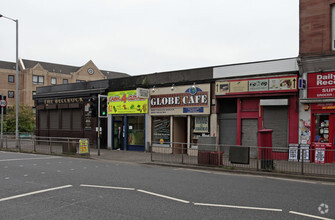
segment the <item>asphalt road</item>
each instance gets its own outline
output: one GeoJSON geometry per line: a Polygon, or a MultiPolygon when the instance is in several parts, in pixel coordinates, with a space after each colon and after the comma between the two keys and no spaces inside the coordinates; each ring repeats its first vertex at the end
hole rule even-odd
{"type": "Polygon", "coordinates": [[[194,170],[180,168],[164,167],[108,161],[52,156],[5,152],[0,152],[0,219],[193,219],[335,219],[335,183],[295,180],[255,176],[227,174],[219,172],[194,170]]]}

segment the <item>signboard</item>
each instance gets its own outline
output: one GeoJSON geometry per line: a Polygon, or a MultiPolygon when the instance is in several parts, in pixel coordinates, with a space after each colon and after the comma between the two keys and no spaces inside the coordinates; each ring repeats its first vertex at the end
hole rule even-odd
{"type": "Polygon", "coordinates": [[[308,90],[307,97],[310,98],[328,98],[335,97],[335,72],[326,72],[324,73],[309,73],[308,76],[308,90]]]}
{"type": "Polygon", "coordinates": [[[315,148],[315,163],[325,163],[325,148],[315,148]]]}
{"type": "Polygon", "coordinates": [[[88,139],[80,139],[79,142],[79,154],[87,154],[89,153],[88,144],[88,139]]]}
{"type": "Polygon", "coordinates": [[[183,115],[210,114],[210,106],[209,108],[210,100],[210,84],[199,84],[201,85],[185,86],[176,86],[172,91],[170,87],[159,88],[154,91],[150,90],[150,115],[183,115]]]}
{"type": "Polygon", "coordinates": [[[209,121],[207,116],[203,117],[195,117],[194,120],[194,131],[192,132],[199,133],[207,133],[209,129],[208,130],[209,125],[209,121]]]}
{"type": "Polygon", "coordinates": [[[233,95],[238,94],[261,93],[285,92],[297,91],[297,76],[287,76],[283,77],[261,78],[242,80],[218,81],[216,81],[216,85],[215,90],[216,95],[233,95]]]}
{"type": "Polygon", "coordinates": [[[310,162],[310,145],[301,144],[300,147],[300,155],[299,159],[300,157],[299,161],[301,162],[303,157],[303,161],[306,162],[310,162]]]}
{"type": "Polygon", "coordinates": [[[137,91],[135,90],[130,90],[126,91],[108,92],[108,114],[130,114],[147,113],[148,111],[148,100],[143,98],[138,98],[137,95],[137,91]]]}
{"type": "Polygon", "coordinates": [[[149,90],[147,89],[141,88],[137,88],[136,92],[137,90],[137,97],[139,98],[143,98],[148,99],[149,97],[149,90]]]}
{"type": "Polygon", "coordinates": [[[6,107],[7,105],[7,101],[5,100],[0,100],[0,106],[2,107],[6,107]]]}
{"type": "Polygon", "coordinates": [[[288,160],[291,161],[298,161],[298,146],[300,145],[296,144],[289,144],[289,156],[288,160]]]}

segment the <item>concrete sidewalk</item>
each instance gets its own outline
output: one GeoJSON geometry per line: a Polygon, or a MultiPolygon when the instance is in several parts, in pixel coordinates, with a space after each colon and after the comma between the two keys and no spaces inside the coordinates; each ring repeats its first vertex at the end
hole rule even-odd
{"type": "Polygon", "coordinates": [[[116,150],[104,149],[100,149],[100,156],[98,156],[98,149],[92,148],[90,150],[90,157],[94,159],[103,160],[108,160],[125,162],[138,163],[147,163],[151,162],[151,153],[145,152],[130,151],[116,150]]]}

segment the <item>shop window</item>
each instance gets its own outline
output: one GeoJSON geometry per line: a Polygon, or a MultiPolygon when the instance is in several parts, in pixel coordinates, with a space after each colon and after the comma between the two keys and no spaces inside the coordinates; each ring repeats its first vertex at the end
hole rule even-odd
{"type": "Polygon", "coordinates": [[[329,141],[329,114],[315,114],[315,142],[328,143],[329,141]]]}
{"type": "Polygon", "coordinates": [[[59,115],[58,110],[51,110],[49,111],[50,123],[50,129],[55,129],[53,130],[59,129],[59,115]]]}
{"type": "Polygon", "coordinates": [[[41,130],[43,130],[47,129],[47,112],[45,111],[39,111],[39,126],[41,130]]]}
{"type": "Polygon", "coordinates": [[[82,109],[73,109],[72,112],[72,124],[73,128],[71,129],[76,130],[81,130],[82,128],[81,110],[82,109]]]}
{"type": "Polygon", "coordinates": [[[237,113],[237,99],[222,99],[218,102],[220,102],[220,113],[237,113]]]}
{"type": "Polygon", "coordinates": [[[68,79],[63,79],[63,84],[68,84],[68,79]]]}
{"type": "Polygon", "coordinates": [[[152,144],[154,145],[165,146],[169,147],[170,143],[170,117],[152,117],[152,144]]]}
{"type": "Polygon", "coordinates": [[[209,117],[207,116],[192,116],[192,119],[191,124],[192,128],[191,135],[192,143],[191,147],[194,148],[196,148],[198,144],[198,138],[201,136],[209,136],[209,117]]]}
{"type": "Polygon", "coordinates": [[[144,145],[144,117],[142,116],[135,116],[133,117],[128,117],[128,139],[128,145],[144,145]]]}
{"type": "Polygon", "coordinates": [[[67,109],[63,109],[65,110],[62,110],[62,130],[70,130],[71,128],[71,110],[67,109]]]}

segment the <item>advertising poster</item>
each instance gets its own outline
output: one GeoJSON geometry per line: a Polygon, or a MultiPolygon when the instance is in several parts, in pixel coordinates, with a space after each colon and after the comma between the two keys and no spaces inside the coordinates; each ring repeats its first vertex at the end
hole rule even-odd
{"type": "Polygon", "coordinates": [[[87,154],[89,153],[88,146],[88,139],[80,139],[79,142],[79,154],[87,154]]]}
{"type": "Polygon", "coordinates": [[[137,91],[135,90],[130,90],[126,91],[108,92],[108,114],[130,114],[143,113],[147,113],[148,111],[148,100],[143,98],[138,98],[137,95],[137,91]]]}
{"type": "Polygon", "coordinates": [[[207,133],[209,129],[208,128],[209,122],[208,117],[195,117],[194,120],[195,118],[194,132],[197,133],[207,133]]]}
{"type": "MultiPolygon", "coordinates": [[[[297,91],[297,76],[288,76],[284,77],[262,78],[256,78],[237,81],[236,80],[228,81],[216,81],[216,86],[215,91],[216,95],[233,95],[237,93],[241,93],[245,94],[252,93],[263,93],[284,92],[288,92],[297,91]]],[[[334,92],[335,94],[335,87],[334,92]]],[[[335,75],[334,78],[335,80],[335,75]]]]}
{"type": "Polygon", "coordinates": [[[289,161],[298,161],[298,148],[299,150],[298,146],[300,145],[296,144],[289,144],[289,161]]]}
{"type": "Polygon", "coordinates": [[[299,161],[301,162],[303,157],[303,161],[306,162],[310,162],[310,145],[306,144],[301,144],[300,147],[300,155],[299,159],[300,157],[299,161]]]}
{"type": "Polygon", "coordinates": [[[325,163],[325,149],[323,148],[315,148],[315,163],[325,163]]]}

